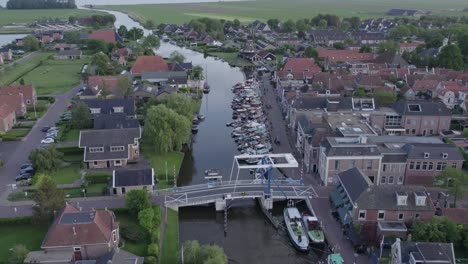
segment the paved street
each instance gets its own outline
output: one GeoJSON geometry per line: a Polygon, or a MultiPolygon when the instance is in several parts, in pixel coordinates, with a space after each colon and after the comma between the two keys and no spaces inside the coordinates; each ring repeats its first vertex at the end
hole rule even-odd
{"type": "Polygon", "coordinates": [[[36,51],[27,54],[21,58],[14,61],[8,64],[4,68],[0,69],[0,73],[4,71],[5,68],[10,66],[15,63],[17,64],[21,64],[27,61],[36,56],[39,52],[40,51],[36,51]]]}
{"type": "MultiPolygon", "coordinates": [[[[8,184],[15,183],[14,178],[17,174],[22,163],[28,162],[28,156],[31,151],[39,145],[45,134],[41,130],[42,127],[48,125],[52,125],[59,120],[60,116],[66,109],[68,102],[77,92],[82,85],[78,85],[66,93],[56,97],[55,103],[50,106],[48,111],[40,118],[27,136],[13,148],[9,154],[9,158],[2,168],[0,168],[0,190],[1,202],[3,202],[6,198],[5,194],[8,189],[8,184]]],[[[0,142],[0,148],[3,148],[3,144],[7,142],[0,142]]]]}

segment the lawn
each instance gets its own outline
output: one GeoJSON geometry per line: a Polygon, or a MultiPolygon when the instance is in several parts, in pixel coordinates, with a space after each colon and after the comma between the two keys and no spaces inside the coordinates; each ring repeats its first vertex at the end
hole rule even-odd
{"type": "Polygon", "coordinates": [[[58,171],[54,173],[53,172],[52,177],[57,184],[70,184],[81,178],[80,171],[80,164],[74,163],[76,164],[71,164],[65,167],[63,167],[57,170],[58,171]]]}
{"type": "Polygon", "coordinates": [[[80,83],[80,72],[83,65],[90,62],[89,60],[83,59],[81,60],[76,60],[72,61],[66,60],[48,60],[38,67],[28,73],[22,77],[26,83],[30,83],[34,84],[38,95],[54,95],[63,93],[71,89],[71,87],[80,83]]]}
{"type": "MultiPolygon", "coordinates": [[[[124,249],[136,255],[141,256],[146,256],[147,252],[147,247],[150,243],[149,238],[143,239],[142,237],[142,241],[136,242],[125,241],[125,244],[124,249]]],[[[136,217],[132,217],[128,212],[123,212],[117,211],[119,212],[114,212],[121,228],[127,225],[132,224],[138,225],[138,221],[136,217]]]]}
{"type": "Polygon", "coordinates": [[[166,160],[167,162],[168,178],[170,182],[173,182],[174,172],[174,167],[176,174],[178,174],[184,157],[184,153],[180,152],[171,152],[163,155],[155,153],[154,151],[145,145],[141,145],[141,150],[144,157],[149,160],[151,165],[155,172],[159,180],[158,185],[159,189],[164,189],[172,187],[172,185],[169,185],[166,181],[166,160]]]}
{"type": "MultiPolygon", "coordinates": [[[[0,84],[6,85],[10,84],[14,82],[27,73],[31,71],[37,67],[41,62],[46,60],[54,54],[51,52],[41,52],[36,54],[26,62],[16,65],[12,67],[7,67],[4,72],[0,74],[0,84]]],[[[3,11],[0,11],[0,15],[1,13],[3,11]]]]}
{"type": "Polygon", "coordinates": [[[265,21],[271,18],[288,19],[311,18],[318,14],[335,14],[341,17],[347,17],[358,16],[363,18],[374,17],[383,17],[390,8],[421,9],[431,11],[435,15],[456,16],[467,15],[461,11],[467,7],[466,0],[437,1],[435,0],[394,0],[390,1],[386,0],[355,0],[351,1],[335,0],[292,0],[288,1],[280,0],[257,0],[255,1],[225,2],[222,1],[210,3],[155,4],[149,5],[116,5],[98,6],[101,8],[123,11],[130,13],[134,18],[144,20],[152,20],[158,23],[183,23],[201,17],[206,17],[230,20],[237,18],[242,22],[252,21],[257,19],[265,21]]]}
{"type": "Polygon", "coordinates": [[[32,128],[15,128],[10,130],[5,134],[14,137],[12,136],[19,138],[24,137],[28,134],[31,129],[32,128]]]}
{"type": "Polygon", "coordinates": [[[59,133],[59,134],[62,133],[62,135],[59,135],[60,141],[65,141],[63,142],[72,141],[79,141],[80,129],[71,129],[65,132],[62,126],[62,130],[59,133]]]}
{"type": "Polygon", "coordinates": [[[80,17],[89,16],[100,12],[87,10],[77,9],[46,9],[24,10],[14,10],[0,9],[0,25],[3,25],[13,23],[30,23],[43,18],[57,18],[68,21],[69,16],[76,16],[80,17]]]}
{"type": "Polygon", "coordinates": [[[167,220],[165,230],[164,238],[162,248],[161,259],[161,263],[178,263],[179,257],[179,233],[178,214],[177,212],[167,208],[167,220]]]}
{"type": "Polygon", "coordinates": [[[238,57],[238,53],[236,52],[208,52],[209,55],[218,57],[223,59],[231,65],[242,67],[247,66],[254,66],[254,64],[244,59],[238,57]]]}
{"type": "Polygon", "coordinates": [[[5,260],[8,258],[9,250],[12,247],[17,244],[22,244],[26,246],[28,250],[32,251],[35,250],[39,250],[43,239],[48,229],[48,225],[43,225],[21,224],[16,225],[10,224],[4,224],[0,226],[0,259],[5,260]]]}

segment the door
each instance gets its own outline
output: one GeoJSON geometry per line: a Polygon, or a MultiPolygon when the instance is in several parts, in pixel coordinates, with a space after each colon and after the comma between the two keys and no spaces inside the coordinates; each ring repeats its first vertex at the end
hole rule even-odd
{"type": "Polygon", "coordinates": [[[122,194],[125,194],[126,190],[125,187],[122,187],[121,192],[122,190],[122,194]]]}

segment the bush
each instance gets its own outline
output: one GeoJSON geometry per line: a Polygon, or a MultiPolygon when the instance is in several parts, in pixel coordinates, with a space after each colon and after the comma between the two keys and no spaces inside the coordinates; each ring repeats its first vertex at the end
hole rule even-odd
{"type": "Polygon", "coordinates": [[[129,241],[137,242],[143,240],[147,235],[147,234],[146,230],[142,227],[136,224],[132,223],[128,223],[128,224],[123,225],[120,231],[121,234],[123,238],[129,241]]]}
{"type": "Polygon", "coordinates": [[[85,180],[90,183],[93,184],[103,183],[107,183],[111,180],[112,176],[110,173],[104,172],[90,172],[85,175],[85,180]]]}
{"type": "Polygon", "coordinates": [[[32,217],[16,217],[12,218],[0,218],[0,225],[5,225],[18,224],[16,225],[23,224],[31,224],[32,222],[32,217]]]}
{"type": "Polygon", "coordinates": [[[149,257],[145,257],[144,262],[146,264],[157,264],[158,262],[156,257],[152,256],[147,256],[149,257]]]}
{"type": "Polygon", "coordinates": [[[158,257],[159,253],[159,245],[155,243],[151,243],[153,244],[148,245],[147,251],[148,255],[156,257],[158,257]]]}
{"type": "Polygon", "coordinates": [[[154,228],[151,233],[150,235],[151,237],[151,241],[154,243],[159,243],[160,239],[160,232],[159,228],[154,228]]]}
{"type": "Polygon", "coordinates": [[[19,141],[22,139],[20,138],[15,137],[17,136],[12,135],[3,135],[2,138],[3,141],[19,141]]]}
{"type": "Polygon", "coordinates": [[[51,104],[55,102],[55,98],[50,96],[39,96],[38,95],[37,100],[48,100],[51,104]]]}

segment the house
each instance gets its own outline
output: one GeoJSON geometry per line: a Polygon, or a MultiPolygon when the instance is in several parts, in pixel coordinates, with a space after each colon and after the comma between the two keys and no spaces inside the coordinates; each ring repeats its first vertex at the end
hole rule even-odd
{"type": "Polygon", "coordinates": [[[408,53],[415,51],[418,46],[424,45],[424,43],[420,42],[404,42],[399,44],[399,50],[401,54],[404,52],[410,52],[408,53]]]}
{"type": "Polygon", "coordinates": [[[82,54],[81,50],[75,49],[71,49],[73,50],[61,50],[55,55],[54,56],[55,59],[64,60],[74,60],[81,59],[82,55],[82,54]]]}
{"type": "Polygon", "coordinates": [[[133,162],[139,160],[139,141],[141,137],[141,127],[136,128],[124,128],[110,129],[88,130],[80,130],[79,147],[84,149],[84,160],[87,169],[113,168],[118,167],[125,167],[128,162],[133,162]]]}
{"type": "Polygon", "coordinates": [[[264,62],[272,62],[276,63],[277,57],[273,54],[272,53],[265,50],[262,50],[257,53],[259,57],[261,57],[264,62]]]}
{"type": "Polygon", "coordinates": [[[122,48],[114,48],[111,53],[111,59],[113,60],[117,60],[121,57],[123,57],[126,59],[132,55],[132,51],[130,48],[126,47],[122,48]]]}
{"type": "Polygon", "coordinates": [[[53,49],[57,51],[64,50],[69,50],[74,49],[78,46],[75,44],[59,43],[58,43],[53,46],[53,49]]]}
{"type": "Polygon", "coordinates": [[[155,185],[154,170],[153,168],[146,168],[142,169],[138,169],[128,170],[124,169],[114,170],[112,179],[110,185],[110,193],[120,196],[125,195],[126,192],[133,190],[147,190],[150,194],[153,190],[155,185]]]}
{"type": "Polygon", "coordinates": [[[309,32],[309,36],[313,44],[317,46],[318,45],[327,46],[332,47],[335,43],[340,42],[344,42],[346,39],[351,38],[351,34],[349,32],[345,32],[340,30],[312,30],[309,32]]]}
{"type": "Polygon", "coordinates": [[[24,46],[23,45],[23,40],[25,39],[21,38],[19,38],[15,40],[16,45],[20,47],[24,46]]]}
{"type": "Polygon", "coordinates": [[[130,71],[131,74],[135,76],[141,76],[142,73],[147,72],[165,72],[169,71],[169,68],[167,64],[162,57],[158,56],[139,56],[130,71]]]}
{"type": "Polygon", "coordinates": [[[162,87],[171,86],[171,87],[182,88],[188,87],[188,76],[186,72],[184,71],[169,71],[165,72],[156,72],[144,73],[140,76],[142,81],[146,81],[152,84],[157,84],[162,87]]]}
{"type": "Polygon", "coordinates": [[[93,122],[93,128],[96,129],[117,129],[134,128],[138,128],[140,125],[139,121],[135,119],[127,119],[127,118],[124,113],[115,113],[113,114],[104,114],[94,117],[93,122]]]}
{"type": "Polygon", "coordinates": [[[352,33],[352,37],[356,43],[360,43],[362,45],[375,45],[380,43],[386,41],[385,34],[382,32],[371,32],[357,31],[352,33]]]}
{"type": "Polygon", "coordinates": [[[426,12],[421,10],[403,9],[390,9],[387,13],[387,15],[392,16],[406,16],[419,17],[427,14],[429,12],[426,12]]]}
{"type": "Polygon", "coordinates": [[[88,35],[88,39],[93,39],[102,40],[107,43],[111,43],[120,42],[121,40],[120,36],[114,30],[110,29],[108,30],[99,30],[95,31],[88,35]]]}
{"type": "Polygon", "coordinates": [[[428,221],[435,215],[435,209],[429,196],[424,187],[416,186],[394,185],[389,185],[385,186],[372,184],[372,182],[362,170],[356,167],[351,168],[338,174],[338,183],[336,188],[330,195],[333,207],[337,209],[340,220],[343,225],[360,225],[363,235],[369,240],[376,240],[383,235],[392,235],[405,238],[407,230],[407,225],[413,223],[413,221],[428,221]]]}
{"type": "Polygon", "coordinates": [[[107,94],[107,98],[114,97],[123,97],[125,93],[119,87],[119,82],[123,79],[127,78],[131,82],[129,74],[125,75],[111,76],[100,76],[96,75],[94,76],[89,76],[88,79],[86,88],[80,96],[81,99],[91,99],[99,97],[103,92],[104,88],[107,94]]]}
{"type": "Polygon", "coordinates": [[[184,71],[188,73],[190,73],[192,70],[193,66],[192,62],[184,62],[180,63],[176,61],[172,61],[174,62],[168,63],[169,71],[184,71]]]}
{"type": "Polygon", "coordinates": [[[360,53],[359,51],[351,50],[338,50],[326,49],[318,48],[317,50],[319,58],[323,59],[326,63],[345,62],[355,62],[353,61],[362,62],[367,62],[373,60],[374,58],[372,53],[360,53]]]}
{"type": "Polygon", "coordinates": [[[107,114],[122,113],[126,115],[126,117],[135,117],[135,104],[133,99],[86,99],[80,101],[83,102],[87,105],[90,110],[91,114],[91,118],[94,118],[99,115],[103,114],[107,114]]]}
{"type": "Polygon", "coordinates": [[[6,132],[8,131],[15,125],[16,121],[16,116],[15,111],[10,105],[3,103],[5,104],[0,104],[0,132],[6,132]]]}
{"type": "Polygon", "coordinates": [[[321,68],[315,64],[314,59],[310,58],[287,58],[280,70],[276,73],[278,78],[282,79],[295,80],[303,80],[312,79],[314,73],[321,72],[321,68]]]}
{"type": "Polygon", "coordinates": [[[24,117],[27,111],[26,104],[25,106],[22,94],[0,94],[0,105],[9,105],[7,106],[15,111],[16,118],[17,117],[24,117]]]}
{"type": "Polygon", "coordinates": [[[4,64],[4,59],[3,54],[0,54],[0,65],[4,64]]]}
{"type": "Polygon", "coordinates": [[[453,243],[422,242],[406,241],[402,241],[397,238],[396,242],[392,245],[391,250],[391,264],[401,264],[424,263],[451,264],[457,264],[455,253],[453,243]]]}
{"type": "Polygon", "coordinates": [[[447,107],[447,108],[452,109],[456,106],[458,106],[462,101],[458,99],[460,95],[460,92],[467,93],[468,93],[468,86],[464,86],[461,84],[457,82],[453,81],[441,81],[436,88],[436,89],[438,96],[441,100],[447,107]]]}
{"type": "Polygon", "coordinates": [[[7,48],[0,48],[0,55],[3,59],[5,61],[9,61],[13,60],[13,54],[11,49],[7,48]]]}
{"type": "Polygon", "coordinates": [[[433,186],[435,177],[439,175],[445,168],[449,167],[458,169],[462,169],[464,158],[456,146],[449,144],[431,144],[413,143],[411,144],[407,144],[403,147],[407,153],[407,164],[405,174],[405,180],[404,184],[412,184],[433,186]]]}
{"type": "MultiPolygon", "coordinates": [[[[455,223],[459,225],[463,225],[464,227],[468,227],[468,208],[450,208],[443,206],[441,210],[442,210],[442,215],[455,223]]],[[[441,202],[443,201],[439,201],[437,202],[441,202]]]]}
{"type": "Polygon", "coordinates": [[[415,95],[417,95],[419,93],[424,93],[428,94],[431,98],[433,98],[437,95],[436,90],[439,83],[439,81],[435,80],[416,80],[413,85],[411,89],[412,89],[415,95]]]}
{"type": "Polygon", "coordinates": [[[120,239],[119,230],[119,224],[116,220],[113,212],[109,210],[103,210],[81,211],[68,203],[58,215],[49,229],[41,245],[41,251],[34,251],[29,253],[24,263],[73,263],[80,260],[94,260],[105,255],[118,247],[120,239]],[[68,262],[63,262],[63,260],[68,260],[68,262]]]}
{"type": "Polygon", "coordinates": [[[0,87],[0,95],[20,95],[22,98],[23,102],[26,106],[35,105],[37,102],[37,96],[36,91],[33,85],[8,85],[10,86],[6,86],[0,87]]]}
{"type": "Polygon", "coordinates": [[[375,63],[386,64],[388,68],[405,68],[409,66],[409,63],[404,59],[403,59],[401,55],[391,51],[385,51],[385,52],[381,54],[376,58],[375,58],[373,62],[375,63]]]}

